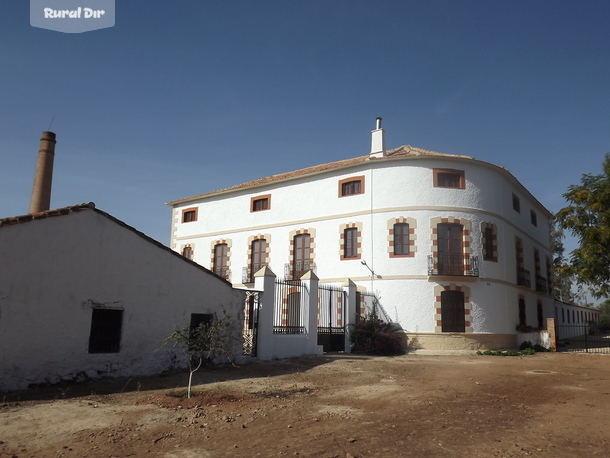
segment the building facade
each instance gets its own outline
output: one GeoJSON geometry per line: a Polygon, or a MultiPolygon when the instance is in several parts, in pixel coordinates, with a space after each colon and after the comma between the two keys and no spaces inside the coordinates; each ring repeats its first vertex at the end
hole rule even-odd
{"type": "Polygon", "coordinates": [[[57,383],[63,380],[80,381],[102,377],[151,375],[171,368],[186,366],[186,357],[181,348],[160,346],[175,328],[212,319],[224,309],[235,318],[235,356],[240,357],[244,293],[236,289],[228,282],[90,204],[84,204],[17,217],[0,219],[0,258],[3,270],[0,279],[0,391],[23,389],[33,384],[57,383]]]}
{"type": "Polygon", "coordinates": [[[553,317],[549,223],[551,214],[507,169],[467,156],[444,154],[409,146],[387,150],[379,118],[377,127],[372,133],[372,147],[369,155],[339,161],[272,176],[213,192],[173,201],[171,248],[216,272],[236,285],[250,285],[256,271],[266,265],[281,278],[295,279],[312,269],[323,283],[340,284],[349,278],[364,292],[375,293],[388,316],[403,329],[411,346],[423,348],[461,348],[510,347],[515,346],[517,327],[545,327],[547,317],[553,317]]]}

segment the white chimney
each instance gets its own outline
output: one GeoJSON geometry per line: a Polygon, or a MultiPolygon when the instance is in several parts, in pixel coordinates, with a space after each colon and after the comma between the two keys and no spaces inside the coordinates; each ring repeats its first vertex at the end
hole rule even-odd
{"type": "Polygon", "coordinates": [[[381,124],[382,118],[377,116],[376,121],[376,129],[372,131],[372,135],[371,150],[369,157],[372,158],[380,158],[386,156],[385,141],[385,130],[381,128],[381,124]]]}

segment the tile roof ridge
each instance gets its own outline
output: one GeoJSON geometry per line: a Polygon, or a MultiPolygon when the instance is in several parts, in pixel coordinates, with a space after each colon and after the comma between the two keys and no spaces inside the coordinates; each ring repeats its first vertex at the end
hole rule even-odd
{"type": "Polygon", "coordinates": [[[56,216],[66,215],[66,214],[79,212],[84,210],[95,209],[95,203],[91,202],[76,205],[47,210],[28,214],[2,218],[0,220],[0,227],[7,226],[29,222],[35,220],[56,216]]]}

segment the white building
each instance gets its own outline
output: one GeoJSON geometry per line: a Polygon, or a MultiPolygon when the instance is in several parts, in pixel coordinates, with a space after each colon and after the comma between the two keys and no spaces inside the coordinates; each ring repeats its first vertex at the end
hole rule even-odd
{"type": "Polygon", "coordinates": [[[171,247],[230,280],[235,285],[249,285],[254,272],[266,265],[280,277],[295,278],[312,268],[322,283],[340,284],[349,278],[363,291],[376,293],[384,310],[405,332],[411,345],[423,348],[495,348],[516,346],[516,326],[544,327],[547,317],[554,317],[553,299],[550,293],[551,263],[549,228],[550,213],[507,169],[466,156],[443,154],[405,145],[386,152],[384,134],[378,117],[370,154],[268,177],[200,195],[173,201],[171,247]]]}
{"type": "Polygon", "coordinates": [[[84,204],[17,217],[0,219],[0,258],[2,265],[0,280],[0,391],[20,389],[36,384],[110,376],[131,376],[153,374],[173,367],[185,365],[184,355],[176,347],[159,347],[176,326],[191,325],[210,319],[223,308],[235,318],[235,355],[241,355],[241,329],[243,318],[243,292],[236,290],[226,281],[90,204],[84,204]]]}

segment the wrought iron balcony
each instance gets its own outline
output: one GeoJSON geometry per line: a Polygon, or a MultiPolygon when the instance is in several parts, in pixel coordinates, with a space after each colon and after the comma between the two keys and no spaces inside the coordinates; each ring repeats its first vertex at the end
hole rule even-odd
{"type": "Polygon", "coordinates": [[[525,269],[521,267],[517,267],[517,285],[526,287],[531,288],[531,282],[530,271],[525,269]]]}
{"type": "Polygon", "coordinates": [[[311,270],[316,274],[316,264],[307,260],[308,261],[301,261],[290,263],[285,264],[284,269],[284,276],[286,280],[297,280],[301,278],[304,274],[311,270]]]}
{"type": "Polygon", "coordinates": [[[243,267],[242,270],[242,283],[246,284],[247,283],[254,283],[254,274],[260,270],[262,268],[266,266],[266,263],[261,263],[257,264],[253,264],[249,267],[243,267]]]}
{"type": "Polygon", "coordinates": [[[436,256],[432,255],[428,255],[428,275],[433,276],[439,275],[450,276],[462,276],[479,277],[479,261],[477,256],[473,256],[460,254],[449,254],[441,253],[436,256]]]}
{"type": "Polygon", "coordinates": [[[547,279],[544,277],[540,275],[536,275],[536,291],[538,292],[547,293],[548,289],[547,284],[547,279]]]}

